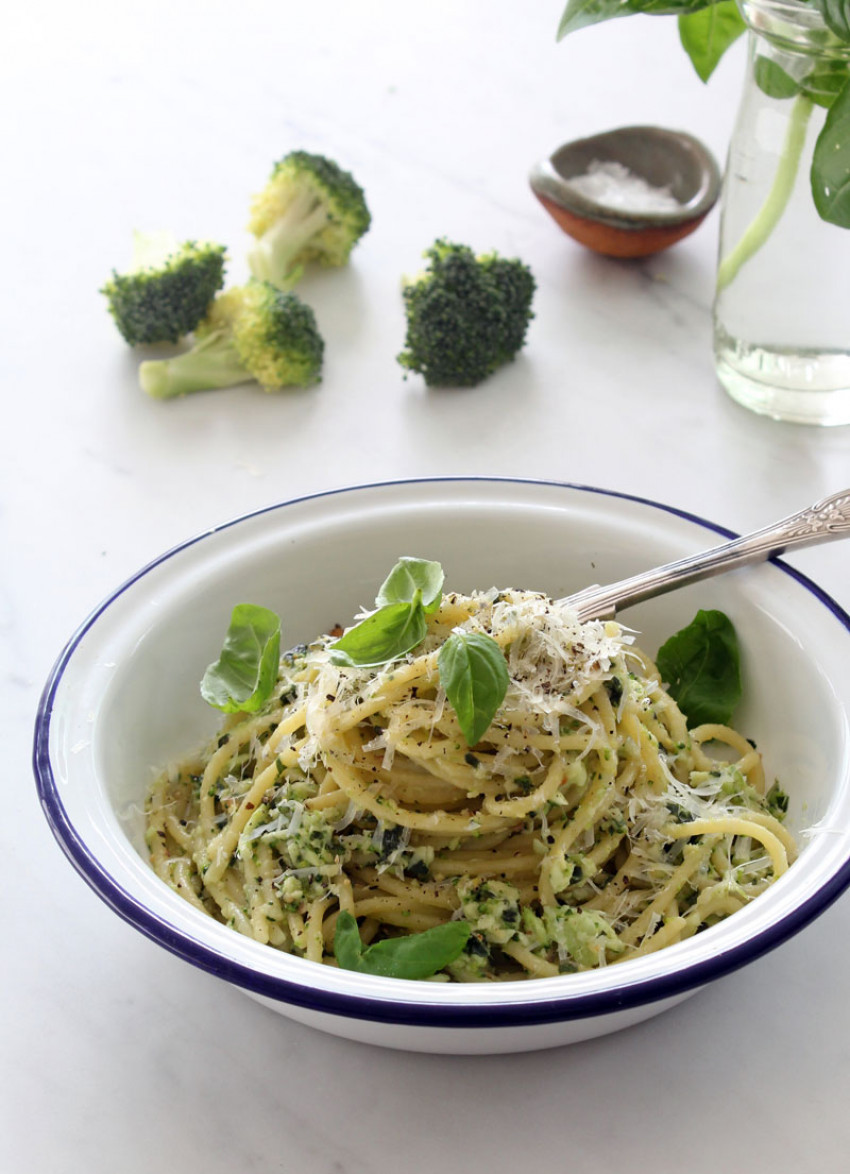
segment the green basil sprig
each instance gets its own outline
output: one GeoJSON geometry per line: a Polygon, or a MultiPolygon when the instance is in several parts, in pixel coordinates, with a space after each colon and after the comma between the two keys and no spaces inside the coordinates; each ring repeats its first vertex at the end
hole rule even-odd
{"type": "Polygon", "coordinates": [[[429,978],[457,959],[470,936],[471,928],[465,921],[451,921],[424,931],[401,937],[383,940],[364,948],[356,920],[348,911],[338,914],[334,940],[335,956],[341,968],[375,976],[417,980],[429,978]]]}
{"type": "Polygon", "coordinates": [[[489,636],[479,633],[455,632],[443,643],[438,656],[438,667],[441,684],[456,714],[463,734],[470,748],[479,741],[491,723],[506,694],[510,681],[504,653],[496,641],[489,636]]]}
{"type": "Polygon", "coordinates": [[[378,610],[353,627],[331,646],[331,659],[335,664],[365,667],[377,666],[399,658],[420,644],[427,632],[426,615],[436,610],[440,604],[444,576],[440,563],[403,556],[395,565],[380,588],[376,601],[378,610]]]}
{"type": "Polygon", "coordinates": [[[631,15],[674,16],[678,18],[680,38],[684,47],[702,80],[706,82],[725,51],[745,31],[746,26],[733,0],[568,0],[560,21],[557,35],[559,40],[572,33],[591,25],[631,15]]]}
{"type": "Polygon", "coordinates": [[[612,19],[636,14],[659,15],[677,15],[694,11],[706,6],[712,0],[568,0],[559,24],[557,36],[561,39],[570,33],[586,27],[612,19]]]}
{"type": "MultiPolygon", "coordinates": [[[[376,601],[378,609],[330,645],[331,661],[342,666],[377,667],[396,660],[419,645],[427,634],[427,616],[440,606],[444,576],[440,563],[405,556],[397,562],[379,589],[376,601]]],[[[226,712],[255,712],[270,698],[277,679],[280,651],[280,619],[274,612],[245,603],[235,607],[220,658],[206,670],[200,689],[208,703],[226,712]]],[[[491,637],[478,633],[455,632],[445,642],[437,658],[440,681],[470,747],[480,741],[504,698],[510,681],[503,652],[491,637]]]]}
{"type": "MultiPolygon", "coordinates": [[[[821,219],[842,228],[850,228],[850,70],[844,61],[827,57],[819,61],[813,57],[811,71],[801,79],[780,78],[774,69],[757,68],[756,82],[770,97],[793,99],[797,107],[791,119],[801,123],[807,118],[813,102],[830,111],[816,141],[810,173],[810,183],[815,206],[821,219]]],[[[701,79],[706,82],[726,51],[748,27],[731,0],[568,0],[558,28],[558,39],[593,24],[635,14],[677,16],[681,42],[701,79]]],[[[794,136],[784,149],[775,187],[749,233],[748,247],[739,253],[733,266],[727,266],[720,285],[727,284],[742,263],[766,241],[781,214],[797,170],[799,158],[794,156],[794,136]]],[[[816,8],[838,47],[850,45],[850,0],[801,0],[802,4],[816,8]]]]}
{"type": "MultiPolygon", "coordinates": [[[[434,612],[441,603],[444,574],[440,563],[405,556],[397,562],[381,586],[376,599],[378,610],[352,628],[331,646],[331,658],[334,664],[375,667],[399,658],[417,646],[427,634],[427,614],[434,612]]],[[[476,745],[489,726],[507,691],[509,678],[504,655],[496,642],[485,634],[457,632],[450,635],[437,656],[440,682],[457,716],[464,736],[470,746],[476,745]]]]}
{"type": "Polygon", "coordinates": [[[230,623],[219,659],[207,668],[200,685],[202,696],[210,705],[225,712],[256,712],[271,696],[277,679],[280,655],[280,618],[269,609],[251,604],[240,604],[233,608],[230,623]]]}
{"type": "Polygon", "coordinates": [[[739,647],[734,626],[723,612],[716,610],[699,610],[691,623],[667,640],[658,651],[656,663],[663,681],[667,682],[669,692],[687,718],[690,727],[708,723],[727,724],[742,694],[739,647]]]}

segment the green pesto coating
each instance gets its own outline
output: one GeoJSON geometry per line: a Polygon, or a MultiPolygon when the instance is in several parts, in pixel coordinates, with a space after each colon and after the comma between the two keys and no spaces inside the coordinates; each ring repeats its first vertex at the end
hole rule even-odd
{"type": "Polygon", "coordinates": [[[424,273],[403,287],[407,327],[405,349],[397,358],[404,368],[422,374],[429,386],[460,387],[475,386],[512,358],[524,346],[536,283],[530,269],[519,260],[501,258],[495,253],[477,257],[469,247],[440,239],[425,254],[430,264],[424,273]]]}

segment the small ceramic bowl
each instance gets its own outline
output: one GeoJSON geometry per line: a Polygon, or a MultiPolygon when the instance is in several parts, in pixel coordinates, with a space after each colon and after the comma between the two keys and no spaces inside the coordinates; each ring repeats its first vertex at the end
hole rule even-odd
{"type": "Polygon", "coordinates": [[[735,721],[763,750],[768,778],[779,777],[791,797],[787,824],[802,846],[799,858],[766,892],[732,917],[676,945],[613,966],[525,982],[449,983],[382,978],[307,961],[253,941],[190,905],[151,870],[144,845],[143,797],[158,769],[212,737],[218,717],[200,698],[199,679],[219,648],[234,603],[249,600],[275,609],[283,618],[282,646],[291,646],[356,613],[400,554],[440,560],[453,590],[514,585],[560,597],[598,580],[611,581],[715,544],[729,533],[674,508],[586,487],[516,480],[453,478],[362,486],[286,502],[210,530],[164,554],[124,583],[83,623],[61,654],[44,691],[37,720],[34,763],[41,801],[52,829],[73,866],[111,908],[155,943],[287,1016],[343,1037],[399,1048],[448,1053],[498,1053],[544,1048],[590,1038],[628,1026],[671,1007],[706,984],[764,954],[806,925],[850,883],[850,617],[801,574],[777,561],[688,587],[623,612],[649,651],[692,619],[698,607],[719,608],[732,618],[740,637],[747,687],[735,721]]]}
{"type": "Polygon", "coordinates": [[[575,240],[598,253],[621,258],[645,257],[667,248],[696,230],[718,199],[722,177],[713,156],[701,142],[688,133],[650,126],[635,126],[614,130],[565,144],[533,168],[529,179],[533,192],[558,225],[575,240]]]}

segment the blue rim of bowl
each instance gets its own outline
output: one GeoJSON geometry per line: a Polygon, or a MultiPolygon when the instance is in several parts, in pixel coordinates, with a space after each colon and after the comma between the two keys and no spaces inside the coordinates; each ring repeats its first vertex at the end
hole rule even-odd
{"type": "MultiPolygon", "coordinates": [[[[439,1028],[500,1028],[564,1022],[602,1016],[676,998],[743,967],[788,940],[828,908],[850,885],[850,858],[810,898],[774,924],[738,945],[667,975],[651,977],[617,989],[575,996],[534,1000],[534,983],[527,984],[528,999],[500,1006],[463,1003],[447,1005],[371,997],[316,989],[278,976],[260,974],[196,940],[153,913],[121,887],[85,846],[67,815],[56,784],[49,756],[49,737],[54,698],[66,668],[81,640],[97,620],[123,593],[152,570],[188,548],[248,520],[313,500],[377,489],[414,485],[459,484],[492,484],[538,486],[599,495],[648,506],[673,515],[730,539],[738,534],[690,512],[637,495],[582,484],[541,479],[476,476],[445,476],[373,482],[305,495],[255,510],[197,535],[163,553],[126,580],[93,611],[71,637],[55,663],[42,693],[35,722],[33,766],[40,802],[55,838],[74,868],[110,908],[147,937],[197,968],[264,998],[319,1013],[381,1023],[439,1028]]],[[[802,573],[775,557],[769,561],[805,588],[850,631],[850,617],[836,601],[802,573]]]]}

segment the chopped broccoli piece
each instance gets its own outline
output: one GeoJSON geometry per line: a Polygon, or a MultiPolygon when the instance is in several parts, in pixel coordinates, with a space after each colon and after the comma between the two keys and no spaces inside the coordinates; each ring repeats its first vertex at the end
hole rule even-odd
{"type": "Polygon", "coordinates": [[[479,935],[488,943],[495,945],[504,945],[516,936],[520,927],[520,907],[518,890],[509,883],[492,880],[465,878],[458,883],[457,889],[460,900],[463,917],[471,926],[474,933],[479,935]]]}
{"type": "Polygon", "coordinates": [[[597,867],[590,858],[580,853],[570,854],[560,853],[549,861],[549,877],[552,888],[555,893],[560,893],[572,886],[582,884],[594,876],[597,871],[597,867]]]}
{"type": "Polygon", "coordinates": [[[473,982],[485,980],[491,972],[491,960],[490,951],[483,936],[475,933],[471,933],[463,950],[456,960],[448,965],[446,969],[454,980],[460,982],[473,982]]]}
{"type": "Polygon", "coordinates": [[[406,348],[397,358],[402,367],[422,374],[429,386],[475,386],[502,365],[512,360],[524,344],[527,328],[533,316],[531,306],[536,284],[530,269],[519,260],[501,258],[495,253],[477,257],[470,248],[440,239],[424,254],[431,264],[422,274],[402,287],[407,321],[406,348]]]}
{"type": "Polygon", "coordinates": [[[788,812],[789,800],[789,796],[782,788],[777,780],[768,792],[765,798],[766,806],[769,813],[779,820],[783,821],[788,812]]]}
{"type": "Polygon", "coordinates": [[[347,263],[353,247],[369,228],[371,219],[363,191],[350,174],[323,156],[295,150],[276,165],[265,188],[253,201],[248,229],[257,239],[247,255],[252,275],[284,289],[291,288],[301,277],[304,264],[315,261],[325,266],[342,266],[347,263]]]}
{"type": "MultiPolygon", "coordinates": [[[[293,869],[316,868],[333,863],[336,851],[333,841],[333,827],[326,819],[323,811],[313,811],[302,808],[300,821],[295,831],[287,829],[278,844],[283,854],[293,869]]],[[[291,804],[283,810],[294,809],[294,805],[291,804]]]]}
{"type": "Polygon", "coordinates": [[[100,291],[108,298],[109,309],[122,336],[131,345],[177,341],[194,330],[207,312],[212,301],[224,282],[225,247],[207,242],[180,242],[169,232],[138,233],[134,234],[133,260],[130,268],[124,275],[113,271],[112,277],[100,291]]]}
{"type": "Polygon", "coordinates": [[[523,917],[523,928],[529,949],[542,948],[548,952],[556,951],[563,971],[575,969],[585,970],[605,963],[607,954],[620,955],[625,949],[605,915],[598,911],[585,909],[581,910],[564,905],[543,908],[541,917],[525,909],[523,917]]]}
{"type": "Polygon", "coordinates": [[[233,288],[216,298],[208,314],[196,331],[197,343],[191,350],[171,359],[143,362],[139,371],[141,387],[154,398],[166,399],[196,391],[230,386],[254,380],[268,391],[287,386],[307,386],[320,380],[324,346],[312,310],[293,293],[285,293],[266,283],[251,280],[246,286],[233,288]]]}
{"type": "Polygon", "coordinates": [[[285,912],[294,913],[306,911],[307,904],[326,895],[328,885],[322,883],[323,878],[312,876],[297,876],[290,872],[284,872],[279,880],[274,883],[282,906],[285,912]]]}

